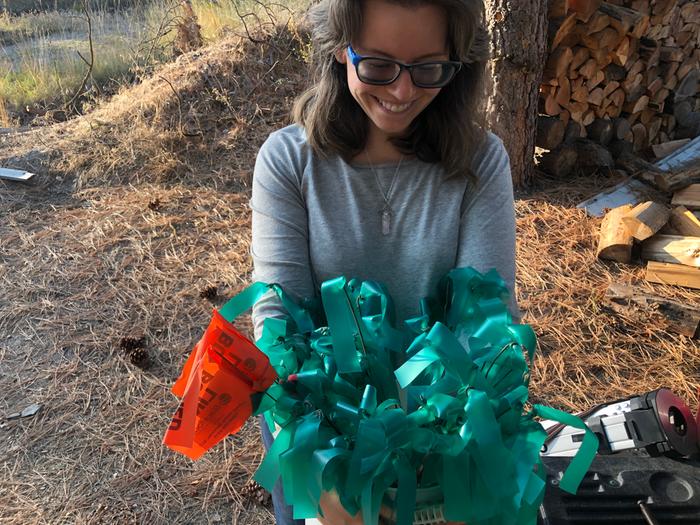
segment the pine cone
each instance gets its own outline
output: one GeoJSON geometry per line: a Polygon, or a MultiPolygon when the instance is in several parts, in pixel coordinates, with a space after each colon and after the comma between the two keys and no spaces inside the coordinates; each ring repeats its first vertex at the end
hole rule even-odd
{"type": "Polygon", "coordinates": [[[136,349],[144,348],[146,343],[145,336],[142,336],[138,338],[130,337],[123,337],[120,341],[120,348],[127,353],[136,349]]]}
{"type": "Polygon", "coordinates": [[[210,286],[200,291],[200,297],[203,298],[207,299],[211,301],[217,298],[218,294],[218,290],[216,286],[210,286]]]}
{"type": "Polygon", "coordinates": [[[138,338],[130,337],[123,337],[120,341],[119,345],[122,350],[131,363],[142,368],[146,366],[148,362],[148,354],[145,348],[146,342],[145,335],[138,338]]]}
{"type": "Polygon", "coordinates": [[[245,500],[259,506],[269,507],[271,504],[271,495],[253,479],[250,479],[246,485],[241,489],[241,494],[245,500]]]}
{"type": "Polygon", "coordinates": [[[131,363],[142,368],[147,364],[148,360],[148,354],[146,350],[142,348],[138,348],[126,353],[131,363]]]}

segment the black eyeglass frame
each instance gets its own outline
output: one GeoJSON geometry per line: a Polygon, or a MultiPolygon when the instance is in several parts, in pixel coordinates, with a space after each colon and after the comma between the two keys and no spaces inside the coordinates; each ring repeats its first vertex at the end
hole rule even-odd
{"type": "Polygon", "coordinates": [[[412,81],[415,86],[421,88],[432,89],[444,87],[452,81],[463,65],[462,62],[454,61],[435,61],[423,62],[412,64],[407,64],[391,59],[381,57],[363,56],[358,54],[352,47],[352,45],[348,45],[347,49],[350,60],[356,70],[358,78],[364,83],[372,85],[388,85],[396,81],[404,70],[408,71],[412,81]],[[359,66],[361,62],[369,59],[394,64],[399,66],[398,72],[391,80],[382,81],[368,80],[361,75],[359,70],[359,66]],[[454,67],[452,74],[444,81],[437,84],[426,84],[417,82],[413,75],[413,69],[417,67],[423,67],[427,65],[436,65],[434,64],[449,65],[454,67]]]}

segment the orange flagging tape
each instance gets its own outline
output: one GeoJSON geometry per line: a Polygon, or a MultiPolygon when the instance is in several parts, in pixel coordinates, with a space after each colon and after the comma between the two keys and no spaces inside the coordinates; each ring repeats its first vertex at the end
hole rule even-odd
{"type": "Polygon", "coordinates": [[[264,391],[273,383],[277,376],[266,355],[215,310],[210,325],[193,350],[172,390],[182,400],[164,436],[164,445],[193,459],[197,459],[228,435],[237,432],[252,414],[253,409],[250,396],[254,393],[264,391]]]}

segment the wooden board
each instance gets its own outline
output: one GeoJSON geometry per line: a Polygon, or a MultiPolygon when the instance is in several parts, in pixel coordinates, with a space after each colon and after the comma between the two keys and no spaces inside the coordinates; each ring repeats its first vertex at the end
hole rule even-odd
{"type": "Polygon", "coordinates": [[[539,147],[544,149],[551,150],[555,148],[563,141],[566,127],[562,120],[558,118],[540,115],[536,120],[537,128],[535,144],[539,147]]]}
{"type": "Polygon", "coordinates": [[[568,10],[568,0],[553,0],[550,4],[548,10],[548,18],[556,18],[565,17],[568,10]]]}
{"type": "Polygon", "coordinates": [[[548,40],[549,46],[551,51],[555,50],[566,36],[571,33],[572,33],[577,21],[576,18],[576,13],[572,13],[563,19],[552,19],[549,21],[548,40]]]}
{"type": "Polygon", "coordinates": [[[685,304],[662,297],[658,295],[647,293],[636,287],[626,285],[619,283],[611,283],[606,292],[606,297],[615,311],[622,311],[627,315],[635,316],[641,309],[646,315],[660,316],[666,323],[668,330],[690,337],[695,336],[700,320],[700,309],[691,307],[685,304]]]}
{"type": "Polygon", "coordinates": [[[672,192],[676,192],[694,184],[700,183],[700,165],[691,167],[678,171],[669,173],[669,172],[656,173],[655,178],[655,182],[658,187],[665,191],[672,192]]]}
{"type": "Polygon", "coordinates": [[[606,209],[618,207],[627,204],[635,205],[639,202],[647,198],[649,191],[649,186],[638,180],[631,177],[605,190],[578,204],[577,208],[585,209],[588,215],[598,217],[603,217],[606,209]]]}
{"type": "Polygon", "coordinates": [[[633,207],[627,204],[608,211],[603,220],[600,228],[599,241],[597,251],[597,257],[601,259],[613,260],[618,262],[627,263],[631,261],[631,251],[633,243],[633,237],[622,219],[627,214],[632,211],[633,207]]]}
{"type": "Polygon", "coordinates": [[[543,79],[556,78],[564,76],[573,57],[573,53],[571,49],[567,47],[557,47],[549,56],[543,72],[543,79]]]}
{"type": "Polygon", "coordinates": [[[601,4],[603,0],[569,0],[569,9],[574,12],[578,20],[586,23],[601,4]]]}
{"type": "Polygon", "coordinates": [[[682,206],[679,206],[671,211],[669,223],[670,225],[679,235],[700,237],[700,221],[693,213],[682,206]]]}
{"type": "Polygon", "coordinates": [[[648,281],[657,283],[687,287],[695,289],[700,289],[700,269],[683,265],[649,261],[647,265],[645,277],[648,281]]]}
{"type": "Polygon", "coordinates": [[[576,46],[572,49],[573,57],[571,63],[569,67],[569,74],[576,70],[587,61],[590,56],[590,53],[588,49],[582,46],[576,46]]]}
{"type": "Polygon", "coordinates": [[[631,32],[634,38],[641,38],[646,31],[649,25],[649,17],[632,9],[629,9],[612,3],[603,2],[599,7],[599,11],[614,19],[618,20],[621,24],[620,29],[625,32],[631,32]]]}
{"type": "Polygon", "coordinates": [[[681,139],[665,142],[651,146],[655,157],[659,159],[663,158],[669,155],[688,143],[691,140],[687,138],[685,139],[681,139]]]}
{"type": "Polygon", "coordinates": [[[671,204],[675,206],[685,206],[686,208],[695,210],[700,208],[700,184],[692,184],[674,193],[671,204]]]}
{"type": "Polygon", "coordinates": [[[700,237],[695,237],[671,235],[664,235],[658,234],[643,242],[641,254],[642,258],[646,260],[679,264],[696,267],[700,267],[700,237]]]}
{"type": "Polygon", "coordinates": [[[686,145],[680,148],[665,158],[656,165],[662,170],[680,170],[696,162],[700,159],[700,138],[699,136],[686,145]]]}
{"type": "MultiPolygon", "coordinates": [[[[576,166],[578,155],[574,147],[565,143],[551,151],[545,152],[539,157],[538,168],[557,177],[564,177],[570,174],[576,166]]],[[[570,123],[576,124],[573,120],[570,123]]]]}
{"type": "Polygon", "coordinates": [[[654,201],[647,201],[637,205],[623,216],[622,220],[632,237],[639,241],[642,241],[650,237],[660,230],[667,222],[669,218],[669,211],[664,205],[654,201]]]}

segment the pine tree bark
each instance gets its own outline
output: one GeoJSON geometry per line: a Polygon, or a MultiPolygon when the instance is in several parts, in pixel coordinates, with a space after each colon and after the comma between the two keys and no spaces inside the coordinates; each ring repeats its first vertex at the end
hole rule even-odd
{"type": "Polygon", "coordinates": [[[510,156],[513,182],[516,187],[526,187],[532,180],[534,169],[534,153],[539,83],[542,76],[547,48],[547,0],[521,0],[516,4],[509,0],[484,0],[487,27],[489,31],[491,56],[487,70],[490,83],[487,101],[487,120],[491,130],[502,139],[510,156]]]}

